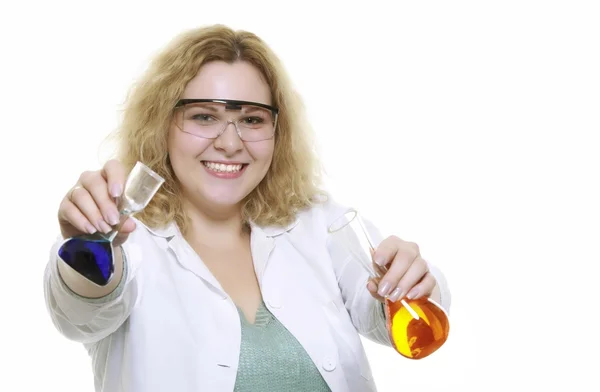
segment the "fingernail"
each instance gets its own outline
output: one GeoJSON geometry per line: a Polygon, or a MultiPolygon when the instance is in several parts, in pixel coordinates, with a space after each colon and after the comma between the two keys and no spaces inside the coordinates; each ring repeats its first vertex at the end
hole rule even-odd
{"type": "Polygon", "coordinates": [[[401,288],[397,287],[391,294],[389,297],[389,300],[393,302],[396,302],[402,296],[403,292],[401,288]]]}
{"type": "Polygon", "coordinates": [[[391,288],[391,284],[389,282],[385,281],[379,284],[379,287],[378,294],[383,297],[386,296],[391,288]]]}
{"type": "Polygon", "coordinates": [[[367,286],[368,290],[372,292],[376,292],[377,288],[376,284],[374,282],[370,281],[367,286]]]}
{"type": "Polygon", "coordinates": [[[419,294],[419,290],[417,288],[413,288],[412,291],[411,289],[407,295],[408,300],[409,299],[413,299],[419,294]]]}
{"type": "Polygon", "coordinates": [[[119,216],[118,212],[114,211],[112,211],[108,213],[108,221],[111,225],[115,225],[119,223],[119,216]]]}
{"type": "Polygon", "coordinates": [[[99,222],[98,220],[98,225],[101,231],[105,233],[109,233],[112,229],[104,220],[100,220],[99,222]]]}
{"type": "Polygon", "coordinates": [[[85,226],[86,231],[90,234],[93,234],[97,232],[97,230],[94,226],[89,223],[86,223],[85,226]]]}
{"type": "Polygon", "coordinates": [[[121,188],[120,184],[116,183],[112,185],[110,190],[111,194],[113,197],[117,197],[121,195],[121,188]]]}
{"type": "Polygon", "coordinates": [[[386,261],[385,257],[381,256],[376,256],[375,261],[375,263],[382,267],[385,266],[386,262],[386,261]]]}

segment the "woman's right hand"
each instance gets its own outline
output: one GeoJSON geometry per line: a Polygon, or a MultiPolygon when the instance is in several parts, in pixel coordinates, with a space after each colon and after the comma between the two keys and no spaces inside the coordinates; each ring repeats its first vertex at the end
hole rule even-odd
{"type": "MultiPolygon", "coordinates": [[[[120,196],[123,190],[126,178],[125,169],[118,160],[109,160],[100,171],[87,171],[82,173],[76,185],[70,189],[60,203],[58,218],[62,237],[66,238],[99,232],[106,233],[111,231],[112,227],[118,224],[120,215],[117,209],[116,198],[120,196]]],[[[135,222],[129,217],[122,225],[118,234],[113,241],[113,246],[117,247],[125,242],[129,235],[135,228],[135,222]]]]}

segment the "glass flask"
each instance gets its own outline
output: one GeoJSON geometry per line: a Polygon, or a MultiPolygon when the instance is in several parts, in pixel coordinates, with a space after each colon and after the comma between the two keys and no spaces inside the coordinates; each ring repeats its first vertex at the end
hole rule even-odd
{"type": "Polygon", "coordinates": [[[114,272],[113,251],[112,242],[118,233],[122,224],[131,216],[145,208],[165,180],[141,162],[137,162],[129,174],[126,181],[122,195],[117,199],[117,206],[120,216],[119,223],[108,233],[97,232],[91,235],[84,235],[66,239],[60,247],[58,253],[62,260],[82,275],[99,286],[106,286],[110,281],[114,272]]]}
{"type": "MultiPolygon", "coordinates": [[[[394,349],[404,357],[415,360],[425,358],[437,350],[446,342],[449,332],[449,322],[447,313],[442,307],[430,298],[424,297],[417,299],[400,298],[396,303],[385,297],[384,302],[384,308],[388,333],[394,349]]],[[[370,276],[379,280],[388,270],[374,263],[373,256],[375,248],[367,229],[356,209],[350,209],[332,223],[328,229],[329,235],[328,241],[330,245],[342,247],[353,255],[353,259],[358,261],[369,272],[370,276]]]]}

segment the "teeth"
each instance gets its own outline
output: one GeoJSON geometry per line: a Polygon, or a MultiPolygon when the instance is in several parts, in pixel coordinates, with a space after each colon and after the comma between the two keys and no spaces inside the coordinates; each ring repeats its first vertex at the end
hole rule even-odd
{"type": "Polygon", "coordinates": [[[228,165],[220,163],[208,162],[204,161],[203,164],[210,169],[214,171],[220,172],[229,173],[237,172],[241,170],[242,166],[241,164],[232,165],[228,165]]]}

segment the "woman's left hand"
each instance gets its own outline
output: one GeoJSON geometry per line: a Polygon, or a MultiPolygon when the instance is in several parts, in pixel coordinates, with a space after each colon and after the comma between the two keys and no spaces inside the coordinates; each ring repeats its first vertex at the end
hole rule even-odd
{"type": "Polygon", "coordinates": [[[425,296],[430,296],[436,286],[436,279],[431,273],[425,260],[421,257],[418,245],[412,242],[404,241],[397,237],[391,236],[381,242],[373,254],[374,268],[383,267],[387,268],[387,272],[380,270],[384,275],[380,278],[373,278],[369,280],[367,287],[371,294],[382,303],[386,297],[394,302],[401,298],[416,299],[425,296]]]}

